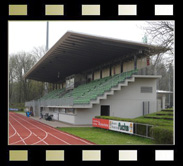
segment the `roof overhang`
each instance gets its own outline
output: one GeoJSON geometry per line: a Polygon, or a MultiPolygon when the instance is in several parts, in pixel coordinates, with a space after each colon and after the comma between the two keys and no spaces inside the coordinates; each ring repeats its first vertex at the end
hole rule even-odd
{"type": "Polygon", "coordinates": [[[172,94],[174,92],[170,91],[159,90],[155,91],[159,94],[172,94]]]}
{"type": "Polygon", "coordinates": [[[108,38],[93,36],[79,33],[71,32],[66,32],[48,52],[24,75],[24,79],[31,79],[39,81],[54,83],[58,83],[65,78],[71,75],[80,73],[84,71],[90,70],[102,64],[107,64],[119,59],[127,60],[132,59],[134,55],[141,56],[148,56],[162,52],[162,48],[146,44],[139,43],[120,40],[108,38]]]}

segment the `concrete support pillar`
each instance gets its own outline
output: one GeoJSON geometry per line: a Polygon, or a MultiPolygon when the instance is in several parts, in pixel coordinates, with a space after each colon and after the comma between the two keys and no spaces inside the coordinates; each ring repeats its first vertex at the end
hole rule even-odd
{"type": "Polygon", "coordinates": [[[102,79],[102,67],[100,70],[100,79],[102,79]]]}
{"type": "Polygon", "coordinates": [[[135,54],[134,56],[134,70],[138,69],[137,68],[137,58],[135,54]]]}
{"type": "Polygon", "coordinates": [[[92,71],[92,80],[94,80],[94,71],[92,71]]]}
{"type": "Polygon", "coordinates": [[[165,109],[165,100],[166,98],[164,94],[162,97],[162,109],[165,109]]]}
{"type": "Polygon", "coordinates": [[[112,65],[110,63],[109,70],[109,76],[112,76],[112,65]]]}
{"type": "Polygon", "coordinates": [[[123,62],[122,61],[120,62],[121,68],[121,73],[123,73],[123,62]]]}

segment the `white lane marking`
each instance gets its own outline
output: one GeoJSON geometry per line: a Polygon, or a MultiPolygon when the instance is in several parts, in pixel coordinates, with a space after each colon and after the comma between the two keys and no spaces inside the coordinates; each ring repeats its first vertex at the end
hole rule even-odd
{"type": "MultiPolygon", "coordinates": [[[[22,119],[24,121],[25,121],[33,126],[36,126],[34,127],[38,128],[43,131],[47,133],[48,136],[48,132],[47,132],[43,129],[42,129],[39,127],[31,123],[30,122],[23,119],[18,116],[17,117],[17,118],[22,119]]],[[[69,143],[55,136],[55,138],[56,138],[61,141],[67,144],[69,144],[69,143]]],[[[39,143],[41,141],[39,141],[33,144],[32,145],[39,143]]],[[[50,134],[50,135],[54,136],[51,134],[50,134]]]]}
{"type": "Polygon", "coordinates": [[[67,142],[62,139],[61,139],[54,135],[50,133],[47,133],[50,135],[58,139],[59,140],[60,140],[69,145],[71,145],[71,144],[67,142]]]}
{"type": "MultiPolygon", "coordinates": [[[[23,139],[17,131],[13,126],[11,123],[12,122],[9,122],[12,127],[16,132],[16,133],[20,138],[22,140],[16,142],[21,142],[21,141],[26,145],[25,141],[23,139]]],[[[13,144],[15,143],[12,143],[9,145],[13,144]]]]}
{"type": "MultiPolygon", "coordinates": [[[[24,138],[24,141],[29,138],[32,134],[32,133],[33,132],[28,129],[18,121],[11,115],[10,117],[18,123],[24,128],[28,130],[29,131],[29,135],[28,136],[24,138]]],[[[13,143],[15,144],[19,142],[21,141],[17,141],[15,142],[13,143]]]]}
{"type": "MultiPolygon", "coordinates": [[[[63,132],[59,130],[44,124],[45,123],[42,123],[38,121],[34,120],[34,121],[43,125],[58,132],[73,138],[81,141],[85,143],[91,145],[95,145],[79,138],[69,134],[63,132]]],[[[32,118],[32,120],[33,120],[33,119],[32,118]]]]}
{"type": "MultiPolygon", "coordinates": [[[[48,134],[49,133],[45,131],[47,130],[42,129],[39,127],[27,121],[26,122],[36,127],[36,128],[40,128],[39,129],[44,131],[48,134]]],[[[57,137],[50,133],[50,135],[54,136],[54,137],[63,142],[67,144],[69,144],[69,143],[57,137]]],[[[22,119],[24,121],[26,121],[18,116],[17,117],[17,118],[22,119]]],[[[31,121],[31,120],[30,119],[30,121],[31,121]]],[[[35,122],[35,121],[34,120],[34,122],[35,122]]],[[[38,142],[37,141],[37,143],[38,143],[38,142]]],[[[35,143],[34,142],[34,144],[35,144],[35,143]]]]}
{"type": "MultiPolygon", "coordinates": [[[[43,138],[41,138],[34,133],[32,134],[34,135],[40,139],[41,140],[43,138]]],[[[44,143],[48,145],[44,140],[43,141],[44,143]]]]}
{"type": "Polygon", "coordinates": [[[14,132],[10,137],[9,135],[9,139],[16,135],[17,133],[17,132],[13,127],[11,123],[9,122],[10,125],[14,131],[14,132]]]}
{"type": "MultiPolygon", "coordinates": [[[[49,126],[50,125],[45,125],[45,124],[40,122],[33,119],[28,119],[31,121],[37,122],[38,123],[49,128],[54,130],[58,132],[73,138],[81,141],[85,143],[91,145],[95,145],[84,140],[69,134],[63,132],[54,128],[49,126]]],[[[22,116],[24,115],[19,115],[22,116]]]]}
{"type": "MultiPolygon", "coordinates": [[[[41,127],[36,126],[33,124],[27,121],[26,122],[28,123],[40,129],[40,130],[44,130],[46,133],[51,135],[61,141],[69,145],[70,145],[70,144],[62,139],[59,138],[50,133],[49,134],[46,130],[39,128],[41,127]]],[[[21,118],[18,116],[17,115],[18,118],[23,120],[24,122],[25,120],[21,118]]],[[[39,143],[40,142],[35,142],[37,143],[35,144],[39,143]]],[[[36,143],[33,144],[31,145],[35,145],[34,144],[36,143]]]]}
{"type": "MultiPolygon", "coordinates": [[[[15,119],[16,118],[10,117],[12,118],[16,121],[22,126],[30,132],[31,134],[30,133],[28,137],[26,137],[26,139],[30,137],[33,133],[29,128],[25,127],[22,123],[15,119]]],[[[47,144],[44,140],[44,137],[43,139],[39,139],[41,140],[37,142],[39,142],[43,141],[46,145],[47,144]]],[[[48,134],[46,133],[45,139],[46,138],[48,134]]],[[[24,138],[24,140],[25,140],[25,139],[24,138]]]]}

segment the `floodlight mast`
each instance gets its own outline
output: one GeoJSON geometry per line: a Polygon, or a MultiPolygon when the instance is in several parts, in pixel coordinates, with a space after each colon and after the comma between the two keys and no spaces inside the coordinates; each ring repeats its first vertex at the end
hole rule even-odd
{"type": "Polygon", "coordinates": [[[46,51],[48,51],[49,41],[49,22],[47,21],[46,35],[46,51]]]}
{"type": "MultiPolygon", "coordinates": [[[[46,31],[46,53],[48,51],[49,43],[49,23],[47,20],[46,31]]],[[[45,94],[48,93],[48,84],[46,81],[44,84],[44,92],[45,94]]]]}

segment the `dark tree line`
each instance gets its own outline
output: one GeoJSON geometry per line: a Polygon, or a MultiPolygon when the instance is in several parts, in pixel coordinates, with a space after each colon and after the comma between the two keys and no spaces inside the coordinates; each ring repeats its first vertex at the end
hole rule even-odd
{"type": "Polygon", "coordinates": [[[45,52],[43,48],[40,47],[35,49],[30,53],[22,52],[15,54],[9,56],[9,102],[12,103],[23,103],[23,102],[31,100],[38,97],[42,96],[44,91],[44,84],[41,82],[36,81],[32,80],[28,80],[23,78],[24,74],[32,68],[32,67],[39,59],[45,52]],[[42,55],[39,54],[41,53],[42,55]]]}
{"type": "MultiPolygon", "coordinates": [[[[147,21],[147,26],[142,29],[144,29],[148,39],[148,44],[152,44],[160,46],[167,50],[166,52],[162,53],[159,54],[153,57],[152,58],[153,65],[156,70],[157,74],[162,75],[162,78],[157,81],[157,89],[161,90],[170,91],[174,92],[174,67],[175,69],[174,62],[174,39],[175,41],[174,36],[175,30],[173,21],[147,21]]],[[[170,103],[171,107],[173,104],[173,94],[169,94],[171,95],[167,95],[167,103],[170,103]]]]}

